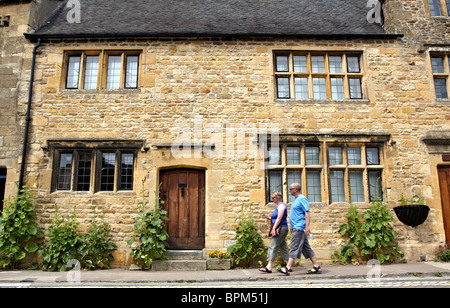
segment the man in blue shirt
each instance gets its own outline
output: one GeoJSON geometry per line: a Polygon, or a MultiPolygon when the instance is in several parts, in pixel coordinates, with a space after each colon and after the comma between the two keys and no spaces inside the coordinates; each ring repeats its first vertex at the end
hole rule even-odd
{"type": "Polygon", "coordinates": [[[296,258],[300,258],[302,253],[307,260],[309,258],[313,264],[313,269],[308,270],[308,274],[321,274],[321,269],[317,261],[315,254],[310,245],[307,238],[310,234],[310,211],[309,202],[306,197],[301,194],[301,185],[298,183],[294,183],[290,185],[289,191],[295,198],[291,206],[289,218],[290,226],[290,230],[292,234],[290,248],[289,259],[286,266],[278,271],[288,276],[292,269],[292,267],[296,258]]]}

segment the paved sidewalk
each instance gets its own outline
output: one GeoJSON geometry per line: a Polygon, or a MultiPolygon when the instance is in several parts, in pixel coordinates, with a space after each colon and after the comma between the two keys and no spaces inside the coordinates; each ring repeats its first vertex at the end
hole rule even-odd
{"type": "Polygon", "coordinates": [[[50,272],[30,270],[12,271],[0,271],[0,283],[18,283],[22,282],[37,283],[89,282],[130,283],[150,282],[154,283],[181,282],[205,282],[238,281],[279,280],[306,280],[310,281],[320,279],[348,279],[379,278],[378,273],[384,278],[411,277],[444,277],[450,280],[450,263],[424,262],[411,262],[413,263],[383,265],[379,267],[362,265],[357,266],[349,265],[322,265],[322,275],[307,275],[306,273],[309,268],[309,263],[295,268],[289,277],[275,271],[271,274],[260,273],[258,269],[236,269],[221,271],[208,270],[204,271],[131,271],[127,269],[117,268],[106,270],[71,272],[50,272]]]}

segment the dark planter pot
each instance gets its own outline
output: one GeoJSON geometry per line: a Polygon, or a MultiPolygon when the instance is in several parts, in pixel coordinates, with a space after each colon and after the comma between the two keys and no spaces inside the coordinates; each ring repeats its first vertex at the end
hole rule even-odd
{"type": "Polygon", "coordinates": [[[430,208],[425,205],[419,205],[415,204],[413,205],[403,205],[395,207],[394,210],[399,220],[406,225],[413,227],[417,226],[423,223],[427,219],[430,208]]]}

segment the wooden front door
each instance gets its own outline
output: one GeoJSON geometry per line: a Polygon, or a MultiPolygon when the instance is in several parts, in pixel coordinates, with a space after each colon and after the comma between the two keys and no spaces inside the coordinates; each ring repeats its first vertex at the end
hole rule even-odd
{"type": "Polygon", "coordinates": [[[170,249],[203,249],[205,246],[205,172],[201,170],[191,169],[176,169],[174,170],[162,170],[160,173],[161,195],[161,200],[164,201],[163,207],[168,213],[169,220],[166,224],[166,229],[169,235],[169,241],[170,249]]]}
{"type": "Polygon", "coordinates": [[[441,199],[444,222],[444,225],[446,237],[446,242],[450,241],[450,167],[438,167],[439,180],[441,199]]]}

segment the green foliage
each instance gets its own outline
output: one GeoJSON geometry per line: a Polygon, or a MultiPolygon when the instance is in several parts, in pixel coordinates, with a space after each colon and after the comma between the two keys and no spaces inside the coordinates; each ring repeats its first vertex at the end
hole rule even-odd
{"type": "Polygon", "coordinates": [[[242,205],[242,210],[240,216],[240,220],[238,226],[236,230],[236,235],[234,239],[236,240],[236,244],[229,246],[227,250],[235,260],[236,264],[242,264],[243,267],[249,267],[253,259],[258,256],[265,254],[265,248],[264,243],[259,233],[254,221],[252,212],[245,214],[242,205]]]}
{"type": "Polygon", "coordinates": [[[42,257],[41,266],[43,270],[53,271],[57,270],[62,272],[67,270],[66,266],[71,259],[75,259],[79,260],[80,255],[77,251],[83,243],[83,238],[77,234],[78,230],[79,224],[76,220],[75,213],[67,219],[60,216],[58,209],[55,205],[55,216],[45,234],[49,237],[50,241],[46,243],[39,253],[42,257]]]}
{"type": "Polygon", "coordinates": [[[139,244],[139,246],[132,249],[131,255],[137,264],[143,268],[149,268],[154,260],[165,260],[166,256],[166,248],[169,246],[167,242],[169,236],[165,229],[165,221],[167,221],[167,212],[160,207],[160,203],[159,192],[155,192],[155,201],[154,208],[150,209],[146,203],[144,195],[142,196],[143,201],[139,206],[138,217],[135,218],[135,224],[134,228],[138,238],[134,235],[128,243],[131,246],[136,240],[139,244]]]}
{"type": "Polygon", "coordinates": [[[98,225],[94,210],[94,218],[92,222],[87,234],[83,238],[83,242],[78,251],[81,254],[82,266],[90,270],[110,268],[110,263],[113,259],[112,251],[116,250],[117,248],[116,244],[110,241],[110,231],[109,226],[102,216],[102,223],[98,225]]]}
{"type": "Polygon", "coordinates": [[[409,199],[409,200],[405,198],[404,197],[403,193],[401,193],[400,205],[415,204],[421,205],[425,205],[425,200],[423,196],[416,196],[416,199],[414,196],[409,199]]]}
{"type": "Polygon", "coordinates": [[[42,270],[55,271],[64,271],[68,270],[67,265],[70,260],[73,259],[79,260],[83,268],[92,269],[110,268],[109,262],[113,260],[111,252],[117,248],[115,244],[110,241],[109,234],[110,231],[107,223],[103,220],[101,225],[98,224],[94,208],[94,218],[92,221],[87,234],[81,237],[78,233],[79,223],[76,221],[75,208],[72,216],[67,219],[60,216],[58,209],[55,206],[55,215],[51,224],[46,233],[50,240],[39,252],[42,257],[41,266],[42,270]]]}
{"type": "Polygon", "coordinates": [[[5,208],[1,215],[0,246],[0,268],[16,269],[27,254],[35,252],[38,248],[38,241],[43,238],[44,234],[38,227],[36,222],[32,220],[36,215],[33,206],[32,194],[28,186],[25,185],[15,198],[10,197],[5,203],[5,208]]]}
{"type": "Polygon", "coordinates": [[[354,260],[354,258],[369,259],[377,259],[382,264],[388,261],[393,261],[397,258],[403,258],[404,256],[400,249],[396,240],[396,235],[392,225],[394,220],[390,212],[381,199],[377,198],[371,203],[370,208],[362,215],[359,214],[355,206],[351,205],[347,216],[347,223],[340,226],[339,231],[340,235],[349,237],[349,242],[341,247],[341,251],[335,251],[332,256],[333,264],[338,262],[345,264],[350,260],[354,260]]]}
{"type": "Polygon", "coordinates": [[[450,262],[450,241],[443,246],[441,244],[438,249],[438,253],[435,259],[435,261],[446,262],[450,262]]]}

